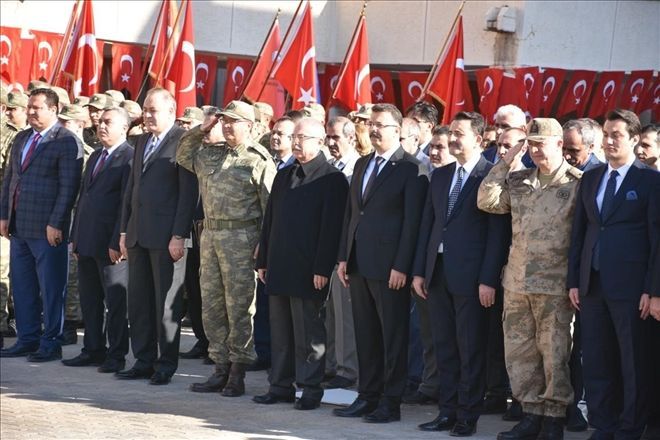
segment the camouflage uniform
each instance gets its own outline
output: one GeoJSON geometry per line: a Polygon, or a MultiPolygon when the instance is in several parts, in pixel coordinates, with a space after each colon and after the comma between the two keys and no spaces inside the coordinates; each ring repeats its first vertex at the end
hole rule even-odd
{"type": "Polygon", "coordinates": [[[225,143],[208,145],[202,143],[203,134],[198,126],[183,135],[177,150],[177,163],[197,175],[205,214],[204,229],[200,239],[202,307],[203,325],[209,341],[209,357],[218,364],[230,363],[251,364],[256,358],[253,341],[253,319],[255,312],[255,299],[256,279],[253,267],[253,252],[258,241],[261,223],[276,170],[268,152],[254,141],[231,148],[225,143]]]}
{"type": "Polygon", "coordinates": [[[566,289],[566,279],[571,229],[581,171],[571,166],[564,160],[549,184],[541,188],[537,169],[528,169],[508,174],[509,169],[504,161],[500,161],[482,182],[478,194],[478,208],[488,212],[498,214],[511,213],[513,237],[508,262],[503,273],[505,358],[514,398],[520,401],[526,413],[552,417],[565,417],[567,405],[572,403],[573,396],[568,365],[571,344],[570,325],[573,313],[566,289]]]}

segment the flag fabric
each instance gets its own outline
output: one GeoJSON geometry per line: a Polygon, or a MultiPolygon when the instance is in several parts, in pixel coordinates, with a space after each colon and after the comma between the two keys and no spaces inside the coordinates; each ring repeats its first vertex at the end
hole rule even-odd
{"type": "Polygon", "coordinates": [[[175,25],[178,12],[178,8],[176,0],[162,0],[159,19],[154,30],[154,47],[148,70],[148,74],[152,79],[154,85],[162,85],[164,77],[170,69],[180,33],[175,25]],[[170,44],[170,39],[174,40],[170,44]]]}
{"type": "Polygon", "coordinates": [[[349,109],[354,110],[358,110],[360,106],[371,102],[369,53],[366,20],[366,16],[361,13],[357,26],[353,41],[350,42],[344,64],[342,66],[337,84],[333,92],[332,98],[340,102],[349,109]]]}
{"type": "Polygon", "coordinates": [[[540,111],[542,100],[542,86],[543,72],[537,67],[519,67],[514,69],[515,72],[518,79],[522,84],[525,96],[526,108],[525,110],[528,117],[533,118],[540,116],[540,111]]]}
{"type": "Polygon", "coordinates": [[[595,119],[605,115],[609,111],[615,108],[617,99],[623,87],[625,72],[621,71],[617,72],[601,72],[598,84],[595,88],[589,108],[588,117],[595,119]]]}
{"type": "Polygon", "coordinates": [[[563,69],[551,68],[542,69],[543,75],[543,84],[541,90],[541,94],[542,98],[541,103],[541,114],[545,117],[554,117],[552,111],[559,94],[563,82],[567,72],[563,69]]]}
{"type": "Polygon", "coordinates": [[[574,114],[579,118],[586,116],[586,110],[587,104],[592,92],[597,71],[577,70],[572,73],[571,79],[568,83],[562,100],[557,110],[556,119],[570,114],[574,114]]]}
{"type": "Polygon", "coordinates": [[[0,77],[5,84],[8,84],[19,81],[19,73],[23,40],[21,38],[21,30],[18,28],[3,27],[0,28],[0,77]]]}
{"type": "Polygon", "coordinates": [[[136,100],[142,80],[140,76],[142,67],[142,49],[140,45],[117,43],[112,43],[112,88],[123,92],[127,99],[136,100]]]}
{"type": "Polygon", "coordinates": [[[400,94],[402,108],[404,113],[411,106],[416,102],[423,99],[429,101],[430,97],[423,97],[423,90],[424,84],[428,76],[429,72],[399,72],[399,78],[401,90],[401,96],[400,94]]]}
{"type": "Polygon", "coordinates": [[[196,82],[195,69],[196,69],[195,56],[193,26],[192,3],[190,0],[185,0],[181,3],[181,7],[185,9],[183,25],[177,48],[175,52],[171,67],[166,77],[172,84],[174,88],[173,94],[177,104],[177,117],[182,116],[186,107],[196,106],[196,82]]]}
{"type": "Polygon", "coordinates": [[[292,29],[291,35],[280,54],[281,58],[274,69],[273,76],[288,91],[292,98],[292,109],[300,109],[311,102],[318,102],[316,57],[314,41],[311,3],[307,1],[299,21],[293,24],[298,26],[292,29]]]}
{"type": "Polygon", "coordinates": [[[516,72],[511,72],[503,71],[502,76],[502,80],[500,84],[497,102],[497,108],[506,105],[515,105],[525,112],[527,109],[526,90],[522,78],[518,78],[516,72]]]}
{"type": "Polygon", "coordinates": [[[62,34],[40,31],[31,31],[34,36],[33,45],[34,47],[31,62],[32,70],[30,75],[31,79],[37,79],[43,81],[49,81],[52,76],[58,54],[62,45],[63,38],[62,34]]]}
{"type": "Polygon", "coordinates": [[[660,119],[660,77],[656,77],[652,85],[650,86],[642,97],[640,106],[638,108],[638,113],[640,114],[646,111],[651,111],[652,120],[656,121],[660,119]]]}
{"type": "Polygon", "coordinates": [[[202,105],[210,105],[212,101],[212,95],[216,80],[218,59],[216,55],[207,55],[196,53],[195,57],[196,63],[195,73],[196,79],[196,92],[198,99],[201,98],[202,105]]]}
{"type": "Polygon", "coordinates": [[[373,70],[371,73],[370,87],[372,96],[372,103],[376,104],[381,103],[388,103],[395,104],[395,97],[392,76],[391,72],[383,70],[373,70]]]}
{"type": "Polygon", "coordinates": [[[463,23],[461,15],[454,29],[448,40],[448,44],[438,60],[438,65],[427,87],[427,93],[441,102],[444,108],[442,120],[442,124],[448,124],[457,112],[473,110],[472,97],[464,68],[463,31],[463,23]]]}
{"type": "Polygon", "coordinates": [[[62,71],[73,81],[72,88],[72,94],[75,98],[80,95],[91,96],[99,91],[100,79],[103,61],[102,50],[104,42],[96,40],[92,0],[83,0],[82,7],[78,20],[74,23],[70,40],[67,47],[62,64],[62,71]]]}
{"type": "Polygon", "coordinates": [[[339,77],[340,65],[336,64],[326,64],[324,73],[319,74],[319,86],[320,92],[319,101],[327,108],[329,108],[332,101],[332,93],[336,86],[339,77]]]}
{"type": "Polygon", "coordinates": [[[494,117],[498,107],[498,101],[500,88],[503,78],[503,70],[498,68],[487,68],[478,70],[475,72],[477,79],[478,90],[480,95],[479,102],[479,111],[484,117],[488,126],[494,122],[494,117]]]}
{"type": "Polygon", "coordinates": [[[279,20],[276,18],[266,38],[262,49],[257,59],[243,91],[243,95],[251,102],[261,101],[262,102],[268,102],[272,105],[263,95],[272,95],[273,89],[277,90],[277,85],[275,81],[269,82],[268,76],[271,70],[281,43],[279,20]]]}
{"type": "Polygon", "coordinates": [[[246,78],[253,64],[253,61],[248,59],[242,59],[230,58],[227,60],[226,71],[226,75],[223,100],[223,106],[226,106],[230,101],[239,99],[243,93],[243,90],[246,84],[246,78]]]}
{"type": "Polygon", "coordinates": [[[623,89],[618,105],[622,108],[637,112],[641,102],[641,98],[649,87],[653,80],[653,70],[645,70],[643,71],[632,71],[628,78],[625,86],[623,89]]]}

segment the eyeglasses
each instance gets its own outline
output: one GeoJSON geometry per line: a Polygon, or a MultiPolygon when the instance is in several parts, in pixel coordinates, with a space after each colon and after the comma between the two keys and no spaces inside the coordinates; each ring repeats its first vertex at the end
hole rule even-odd
{"type": "Polygon", "coordinates": [[[304,142],[305,140],[314,139],[321,139],[320,137],[316,136],[309,136],[301,134],[297,135],[295,135],[292,137],[293,139],[298,141],[299,142],[304,142]]]}
{"type": "Polygon", "coordinates": [[[399,127],[399,125],[397,124],[384,124],[377,122],[367,121],[369,122],[366,122],[367,127],[372,128],[376,128],[374,129],[380,130],[387,127],[399,127]]]}
{"type": "Polygon", "coordinates": [[[399,141],[402,142],[409,138],[415,136],[412,134],[410,134],[406,136],[400,136],[399,141]]]}

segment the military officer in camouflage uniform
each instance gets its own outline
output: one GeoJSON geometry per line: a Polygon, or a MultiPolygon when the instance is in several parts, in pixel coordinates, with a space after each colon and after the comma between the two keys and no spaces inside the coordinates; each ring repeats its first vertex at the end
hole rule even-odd
{"type": "Polygon", "coordinates": [[[187,131],[199,125],[201,125],[204,119],[204,113],[201,108],[195,107],[188,107],[184,109],[182,116],[176,119],[176,124],[182,128],[187,131]]]}
{"type": "Polygon", "coordinates": [[[510,149],[481,183],[478,194],[478,208],[496,214],[511,213],[513,235],[508,262],[503,274],[505,359],[514,398],[522,403],[524,419],[511,430],[497,435],[500,440],[531,438],[556,439],[563,438],[563,418],[573,397],[568,365],[571,343],[570,326],[573,314],[566,286],[566,279],[572,220],[575,209],[577,192],[582,172],[568,164],[562,156],[562,127],[555,119],[537,118],[529,123],[527,142],[536,168],[509,173],[511,164],[519,161],[526,149],[524,141],[510,149]]]}
{"type": "Polygon", "coordinates": [[[253,259],[260,232],[260,227],[276,170],[268,151],[252,139],[250,133],[255,120],[254,108],[245,102],[233,101],[216,117],[189,131],[182,138],[177,150],[177,163],[197,175],[205,215],[204,228],[201,237],[201,277],[203,325],[209,341],[209,357],[216,363],[215,372],[205,383],[192,384],[191,390],[198,392],[222,391],[223,396],[233,397],[243,395],[245,370],[256,358],[253,341],[253,319],[255,311],[255,297],[256,279],[253,267],[253,259]],[[210,143],[216,124],[221,126],[226,142],[210,143]]]}
{"type": "Polygon", "coordinates": [[[112,98],[108,95],[100,93],[92,95],[88,103],[84,105],[88,109],[90,118],[92,123],[91,127],[86,127],[84,133],[84,142],[95,149],[102,148],[102,145],[97,136],[96,131],[99,124],[99,120],[104,110],[113,106],[112,98]]]}

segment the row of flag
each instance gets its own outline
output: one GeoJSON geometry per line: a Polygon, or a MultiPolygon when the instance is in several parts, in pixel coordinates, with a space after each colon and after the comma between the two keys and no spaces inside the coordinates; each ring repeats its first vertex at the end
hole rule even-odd
{"type": "MultiPolygon", "coordinates": [[[[401,105],[403,109],[418,101],[436,99],[444,108],[442,122],[447,123],[457,112],[477,109],[490,121],[501,104],[516,104],[532,116],[573,116],[598,118],[617,105],[639,113],[652,109],[654,120],[660,116],[660,83],[652,70],[625,72],[568,71],[556,68],[522,67],[510,69],[490,68],[475,70],[476,86],[470,86],[464,62],[462,4],[431,72],[398,72],[401,105]]],[[[269,102],[278,116],[284,112],[286,91],[290,97],[290,108],[298,109],[312,102],[321,102],[326,106],[341,105],[352,111],[367,103],[395,102],[392,71],[370,70],[366,15],[363,7],[342,65],[328,65],[320,76],[317,71],[312,10],[309,0],[301,0],[285,36],[281,39],[278,11],[256,60],[228,58],[223,105],[232,99],[269,102]]],[[[207,104],[210,100],[217,69],[217,56],[195,52],[191,0],[162,0],[157,21],[144,58],[139,45],[112,42],[112,86],[136,98],[145,85],[166,87],[175,95],[180,113],[185,107],[196,105],[198,95],[207,104]]],[[[65,35],[34,31],[26,38],[20,38],[20,29],[3,28],[0,37],[0,75],[8,84],[19,78],[40,78],[68,88],[74,97],[80,94],[89,96],[99,90],[104,42],[96,39],[91,0],[77,0],[65,35]]]]}

